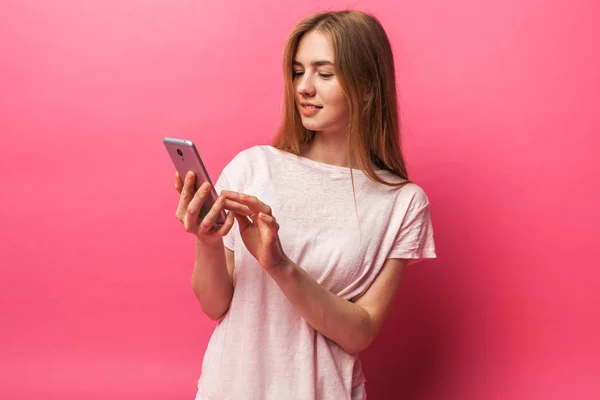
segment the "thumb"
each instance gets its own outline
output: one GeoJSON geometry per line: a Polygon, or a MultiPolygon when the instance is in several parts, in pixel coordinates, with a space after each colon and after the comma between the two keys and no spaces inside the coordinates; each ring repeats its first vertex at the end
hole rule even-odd
{"type": "Polygon", "coordinates": [[[276,235],[277,234],[279,229],[279,225],[274,217],[261,212],[258,219],[261,223],[264,228],[269,230],[269,231],[272,235],[276,235]]]}
{"type": "Polygon", "coordinates": [[[267,222],[262,218],[260,214],[259,215],[256,221],[256,222],[258,226],[261,237],[266,241],[270,243],[272,234],[271,233],[270,228],[267,222]]]}

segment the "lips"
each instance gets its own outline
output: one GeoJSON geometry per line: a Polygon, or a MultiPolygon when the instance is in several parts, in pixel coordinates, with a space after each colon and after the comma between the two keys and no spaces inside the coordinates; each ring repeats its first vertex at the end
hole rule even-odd
{"type": "Polygon", "coordinates": [[[309,104],[311,105],[302,105],[301,110],[302,111],[300,111],[303,116],[308,118],[316,116],[320,111],[322,107],[309,104]]]}
{"type": "Polygon", "coordinates": [[[311,103],[303,102],[301,102],[301,106],[305,109],[318,109],[323,108],[322,106],[318,106],[311,103]]]}

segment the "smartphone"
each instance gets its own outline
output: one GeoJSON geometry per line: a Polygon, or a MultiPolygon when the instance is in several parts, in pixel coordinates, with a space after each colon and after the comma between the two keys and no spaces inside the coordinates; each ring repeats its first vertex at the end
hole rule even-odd
{"type": "MultiPolygon", "coordinates": [[[[164,145],[172,161],[182,180],[184,180],[187,172],[191,170],[195,173],[195,182],[194,193],[205,181],[211,184],[212,190],[206,198],[201,208],[199,217],[203,219],[210,210],[217,198],[217,194],[215,189],[198,152],[194,144],[191,140],[166,137],[163,140],[164,145]]],[[[226,214],[222,209],[217,218],[216,223],[221,225],[225,223],[226,214]]]]}

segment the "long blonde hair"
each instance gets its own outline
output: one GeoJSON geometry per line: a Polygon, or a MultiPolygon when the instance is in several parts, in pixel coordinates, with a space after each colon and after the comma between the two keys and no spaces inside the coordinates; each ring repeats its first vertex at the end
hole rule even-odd
{"type": "Polygon", "coordinates": [[[300,146],[312,143],[315,133],[304,128],[295,102],[295,90],[293,82],[293,61],[301,38],[310,31],[317,31],[326,35],[332,40],[334,50],[336,74],[344,92],[349,106],[349,148],[351,164],[354,162],[371,180],[390,186],[402,186],[408,183],[408,175],[400,144],[400,133],[394,63],[390,42],[380,22],[371,14],[354,10],[324,12],[312,15],[301,21],[287,38],[284,49],[283,66],[285,85],[283,118],[274,143],[274,147],[295,154],[300,154],[300,146]],[[375,173],[375,167],[388,171],[405,180],[399,183],[387,182],[375,173]]]}

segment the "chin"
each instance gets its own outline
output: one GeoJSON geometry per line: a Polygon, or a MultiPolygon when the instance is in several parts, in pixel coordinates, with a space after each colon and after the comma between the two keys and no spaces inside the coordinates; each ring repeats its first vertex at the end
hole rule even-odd
{"type": "Polygon", "coordinates": [[[323,129],[323,124],[316,123],[315,121],[307,121],[303,120],[302,123],[303,126],[308,130],[315,131],[319,131],[323,129]]]}
{"type": "Polygon", "coordinates": [[[304,128],[310,131],[319,131],[323,129],[317,124],[307,124],[303,123],[304,128]]]}
{"type": "Polygon", "coordinates": [[[314,121],[303,121],[302,124],[303,125],[305,129],[312,131],[319,132],[336,132],[342,129],[337,129],[337,125],[322,123],[317,123],[314,121]]]}

